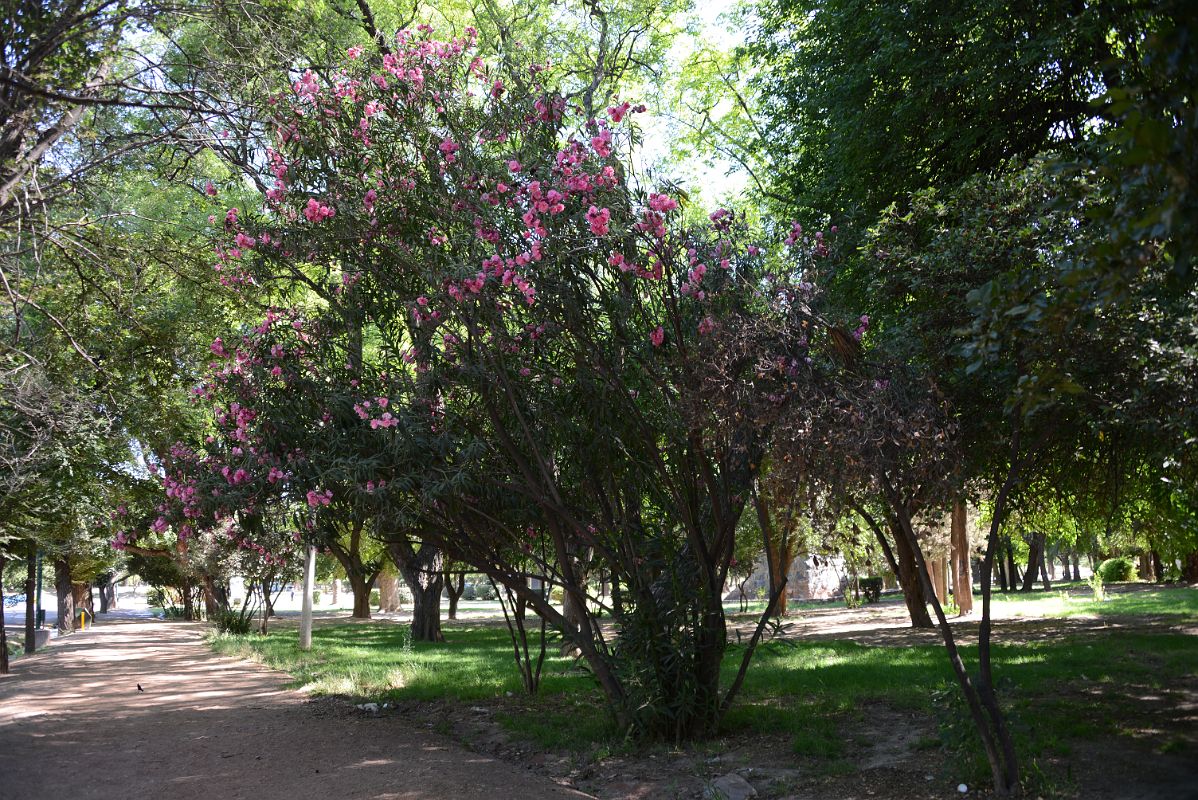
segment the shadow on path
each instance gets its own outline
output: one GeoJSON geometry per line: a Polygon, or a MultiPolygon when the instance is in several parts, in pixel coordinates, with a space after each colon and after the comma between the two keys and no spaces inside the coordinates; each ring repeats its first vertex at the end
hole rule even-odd
{"type": "Polygon", "coordinates": [[[13,674],[0,679],[0,800],[43,800],[105,798],[300,800],[325,797],[387,799],[475,797],[579,798],[583,795],[493,759],[470,753],[397,717],[370,717],[336,700],[313,701],[283,687],[288,677],[257,665],[214,655],[199,638],[203,628],[194,623],[117,619],[65,638],[41,653],[13,662],[13,674]]]}

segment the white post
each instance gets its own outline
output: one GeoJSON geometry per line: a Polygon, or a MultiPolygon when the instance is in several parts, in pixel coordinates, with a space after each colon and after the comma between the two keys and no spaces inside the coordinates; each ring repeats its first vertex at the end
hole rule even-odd
{"type": "Polygon", "coordinates": [[[316,554],[315,547],[309,546],[306,552],[304,575],[304,581],[299,646],[301,650],[311,650],[311,644],[313,617],[313,589],[315,573],[315,558],[316,554]]]}

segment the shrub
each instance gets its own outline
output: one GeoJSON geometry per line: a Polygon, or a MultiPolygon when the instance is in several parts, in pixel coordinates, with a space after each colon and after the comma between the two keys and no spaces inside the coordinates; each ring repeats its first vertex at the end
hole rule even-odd
{"type": "Polygon", "coordinates": [[[883,585],[883,579],[880,577],[868,577],[859,580],[860,589],[867,602],[871,603],[875,603],[879,601],[881,592],[883,585]]]}
{"type": "Polygon", "coordinates": [[[318,590],[313,590],[312,594],[313,598],[312,601],[314,605],[319,603],[321,598],[321,592],[318,590]]]}
{"type": "Polygon", "coordinates": [[[1088,583],[1092,590],[1093,594],[1093,599],[1098,602],[1102,602],[1106,599],[1105,590],[1102,577],[1099,573],[1094,573],[1090,578],[1088,583]]]}
{"type": "Polygon", "coordinates": [[[1129,557],[1117,557],[1102,562],[1099,566],[1097,572],[1105,583],[1132,581],[1137,579],[1136,565],[1129,557]]]}
{"type": "Polygon", "coordinates": [[[244,610],[222,609],[215,614],[214,621],[218,631],[222,633],[242,635],[249,633],[252,625],[252,615],[244,610]]]}
{"type": "Polygon", "coordinates": [[[370,595],[370,605],[377,607],[381,605],[381,594],[380,590],[376,588],[371,590],[370,595]]]}
{"type": "Polygon", "coordinates": [[[477,588],[475,584],[468,581],[464,586],[462,597],[463,600],[472,601],[477,599],[477,588]]]}
{"type": "Polygon", "coordinates": [[[495,589],[489,582],[481,582],[475,586],[476,599],[481,600],[494,600],[497,596],[495,589]]]}

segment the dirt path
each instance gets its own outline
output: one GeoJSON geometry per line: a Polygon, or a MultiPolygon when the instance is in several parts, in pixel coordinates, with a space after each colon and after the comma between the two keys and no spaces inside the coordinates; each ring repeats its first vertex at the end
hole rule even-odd
{"type": "Polygon", "coordinates": [[[125,620],[102,623],[38,655],[14,661],[12,675],[0,679],[0,800],[191,799],[301,800],[326,797],[398,800],[469,797],[572,798],[588,797],[508,764],[470,752],[394,716],[374,717],[335,700],[315,701],[283,688],[287,676],[246,662],[217,657],[203,644],[197,624],[125,620]]]}

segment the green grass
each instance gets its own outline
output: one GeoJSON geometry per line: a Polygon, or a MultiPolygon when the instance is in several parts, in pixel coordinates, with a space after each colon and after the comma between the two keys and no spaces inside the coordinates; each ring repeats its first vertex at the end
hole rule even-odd
{"type": "MultiPolygon", "coordinates": [[[[1066,618],[1081,617],[1143,616],[1186,617],[1198,619],[1198,591],[1185,588],[1143,588],[1134,584],[1108,584],[1107,600],[1100,602],[1094,600],[1091,592],[1085,583],[1072,582],[1068,584],[1058,584],[1050,591],[1039,590],[1028,594],[995,592],[993,596],[995,611],[1014,616],[1066,618]]],[[[975,601],[975,607],[980,605],[980,601],[975,601]]]]}
{"type": "MultiPolygon", "coordinates": [[[[382,700],[442,700],[469,704],[498,699],[496,718],[505,728],[550,750],[580,750],[594,746],[618,746],[618,736],[604,715],[602,698],[587,674],[549,645],[540,695],[524,698],[506,629],[492,625],[446,625],[446,644],[408,643],[407,628],[390,622],[317,627],[310,653],[298,651],[294,626],[278,626],[269,636],[212,636],[213,646],[222,653],[252,658],[294,675],[295,685],[312,692],[382,700]]],[[[878,733],[868,716],[880,709],[923,717],[931,733],[921,736],[919,748],[941,744],[984,774],[957,685],[941,645],[882,647],[835,641],[775,642],[759,647],[739,698],[723,721],[727,735],[786,734],[795,753],[834,773],[850,763],[853,749],[878,733]]],[[[1198,637],[1132,628],[1106,633],[1056,637],[1027,643],[994,645],[995,676],[1025,760],[1030,763],[1046,754],[1068,754],[1071,741],[1123,735],[1144,736],[1142,695],[1167,692],[1172,681],[1191,674],[1198,657],[1198,637]]],[[[1156,589],[1116,595],[1104,603],[1053,592],[1002,598],[997,602],[1031,616],[1174,616],[1180,619],[1198,615],[1198,592],[1186,589],[1156,589]]],[[[725,665],[724,681],[731,682],[744,649],[731,645],[725,665]]],[[[1159,731],[1158,751],[1180,748],[1176,740],[1159,731]]],[[[976,662],[976,647],[960,648],[971,669],[976,662]]]]}
{"type": "MultiPolygon", "coordinates": [[[[258,661],[291,674],[295,679],[294,685],[314,694],[340,694],[357,698],[423,700],[446,699],[473,701],[523,692],[506,628],[493,626],[447,626],[445,644],[409,642],[408,627],[390,623],[326,625],[313,630],[313,650],[305,652],[298,649],[295,627],[279,625],[265,637],[252,634],[241,636],[213,634],[210,642],[218,652],[258,661]]],[[[589,686],[589,681],[581,672],[571,669],[574,660],[559,657],[552,641],[548,647],[541,690],[551,694],[589,686]]]]}

